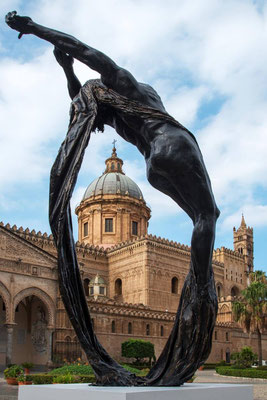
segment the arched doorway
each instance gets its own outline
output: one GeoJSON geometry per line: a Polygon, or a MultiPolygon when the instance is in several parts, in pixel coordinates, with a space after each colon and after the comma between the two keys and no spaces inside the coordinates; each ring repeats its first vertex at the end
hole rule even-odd
{"type": "Polygon", "coordinates": [[[30,291],[26,290],[15,296],[14,305],[14,319],[15,323],[13,337],[12,363],[20,364],[24,362],[31,362],[38,366],[39,365],[45,365],[51,361],[52,353],[52,333],[51,326],[53,309],[52,311],[48,305],[49,300],[47,295],[47,299],[42,299],[34,294],[27,295],[30,291]],[[27,296],[24,297],[23,294],[27,296]]]}
{"type": "Polygon", "coordinates": [[[235,286],[233,286],[231,290],[231,296],[233,297],[237,297],[239,294],[239,289],[235,286]]]}
{"type": "Polygon", "coordinates": [[[228,348],[227,347],[225,355],[225,359],[226,363],[229,363],[230,365],[230,358],[231,354],[230,353],[230,349],[228,348]]]}

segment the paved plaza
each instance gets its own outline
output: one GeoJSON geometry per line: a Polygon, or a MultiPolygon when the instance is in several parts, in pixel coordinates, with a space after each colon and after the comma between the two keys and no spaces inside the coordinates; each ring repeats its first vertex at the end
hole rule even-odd
{"type": "MultiPolygon", "coordinates": [[[[195,382],[200,383],[220,383],[252,384],[254,393],[254,400],[267,400],[267,380],[257,379],[242,378],[228,377],[221,376],[216,374],[214,370],[208,370],[206,371],[197,371],[197,377],[195,382]]],[[[18,386],[7,385],[3,377],[3,372],[0,375],[0,400],[17,400],[18,396],[18,386]]]]}

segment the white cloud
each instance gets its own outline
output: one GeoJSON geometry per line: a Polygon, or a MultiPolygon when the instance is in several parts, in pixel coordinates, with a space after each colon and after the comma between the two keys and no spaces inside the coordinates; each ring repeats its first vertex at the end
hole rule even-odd
{"type": "MultiPolygon", "coordinates": [[[[255,214],[260,215],[260,203],[256,192],[267,187],[267,113],[267,74],[266,70],[267,58],[267,2],[260,4],[250,0],[208,0],[202,1],[150,0],[101,0],[97,2],[81,0],[77,4],[69,0],[44,0],[26,5],[22,2],[5,0],[0,7],[3,12],[20,6],[22,15],[27,12],[38,22],[68,32],[109,55],[119,64],[127,68],[141,81],[148,82],[158,90],[168,111],[187,127],[195,129],[212,181],[217,201],[222,211],[221,224],[227,228],[242,210],[252,216],[251,208],[255,207],[255,214]],[[208,102],[209,111],[208,117],[202,109],[208,102]],[[216,97],[221,105],[217,106],[216,97]]],[[[45,176],[57,151],[55,147],[63,139],[68,121],[68,101],[65,78],[53,59],[52,46],[48,45],[39,57],[35,56],[22,62],[13,56],[0,60],[1,85],[0,89],[1,163],[6,168],[0,168],[0,185],[3,196],[7,195],[8,186],[19,181],[37,181],[45,176]]],[[[119,137],[112,130],[92,136],[83,164],[78,185],[84,187],[104,170],[103,160],[109,154],[112,140],[119,137]]],[[[152,189],[147,183],[143,171],[145,165],[138,161],[136,165],[132,165],[132,158],[127,159],[128,146],[119,138],[120,152],[126,151],[127,174],[137,181],[152,209],[154,217],[161,214],[162,204],[169,214],[177,212],[175,203],[152,189]]],[[[99,75],[75,61],[75,69],[82,82],[99,75]]],[[[16,41],[17,33],[9,31],[9,42],[16,41]]],[[[25,36],[19,44],[32,43],[31,38],[25,36]]],[[[261,217],[262,224],[267,225],[266,219],[261,217]]]]}
{"type": "Polygon", "coordinates": [[[255,228],[265,226],[267,223],[267,205],[244,204],[241,208],[234,213],[228,216],[225,219],[222,225],[222,229],[228,230],[235,226],[237,229],[240,225],[240,215],[243,213],[247,222],[249,221],[248,225],[255,228]]]}

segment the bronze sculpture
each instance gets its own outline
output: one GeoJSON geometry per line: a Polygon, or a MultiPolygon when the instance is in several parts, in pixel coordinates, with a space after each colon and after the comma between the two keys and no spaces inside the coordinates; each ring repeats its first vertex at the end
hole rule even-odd
{"type": "Polygon", "coordinates": [[[212,269],[212,256],[215,233],[215,227],[219,212],[214,199],[210,182],[195,136],[167,113],[157,93],[150,86],[139,82],[126,70],[116,65],[109,57],[66,34],[34,23],[29,17],[19,17],[15,11],[7,14],[6,21],[9,26],[19,32],[19,39],[24,34],[32,34],[52,43],[55,47],[54,53],[58,62],[63,68],[68,81],[69,94],[72,99],[70,124],[66,138],[62,144],[51,171],[50,182],[50,198],[49,217],[51,228],[58,250],[58,265],[60,290],[67,312],[81,344],[95,373],[98,385],[121,386],[141,385],[168,386],[179,386],[191,378],[196,370],[207,358],[211,349],[212,335],[217,313],[217,302],[212,269]],[[145,378],[138,377],[124,369],[108,355],[95,336],[80,276],[72,230],[70,207],[70,201],[85,150],[88,144],[91,132],[97,129],[103,130],[105,124],[112,126],[124,139],[135,145],[144,156],[146,161],[148,180],[154,187],[171,197],[190,217],[194,226],[191,243],[191,260],[189,273],[184,284],[174,326],[163,351],[156,363],[145,378]],[[73,57],[100,73],[101,79],[88,81],[83,87],[73,72],[73,57]]]}

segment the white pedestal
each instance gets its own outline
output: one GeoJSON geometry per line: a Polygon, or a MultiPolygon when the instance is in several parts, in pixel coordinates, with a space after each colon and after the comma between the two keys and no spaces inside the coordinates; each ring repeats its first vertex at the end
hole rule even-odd
{"type": "Polygon", "coordinates": [[[88,386],[88,384],[66,384],[19,386],[19,393],[18,400],[233,400],[253,400],[253,394],[252,385],[224,384],[204,384],[193,383],[185,384],[180,387],[102,387],[88,386]]]}

